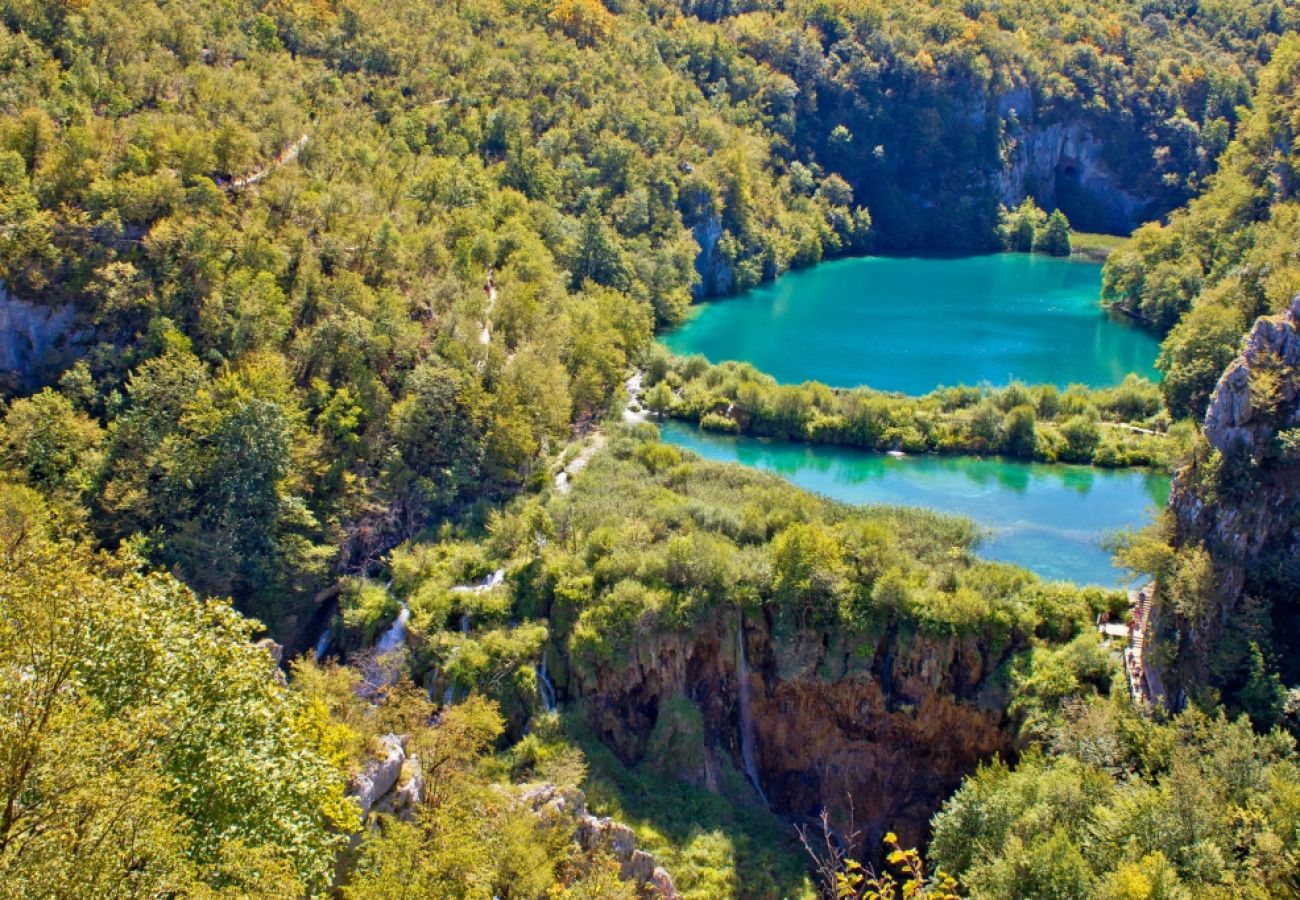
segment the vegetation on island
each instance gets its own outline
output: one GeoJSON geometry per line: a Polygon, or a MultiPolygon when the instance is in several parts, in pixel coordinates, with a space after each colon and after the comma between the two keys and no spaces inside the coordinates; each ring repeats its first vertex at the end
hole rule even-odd
{"type": "Polygon", "coordinates": [[[1058,207],[1049,215],[1039,208],[1031,196],[1013,209],[1001,208],[997,228],[998,238],[1003,249],[1015,252],[1035,252],[1056,256],[1069,256],[1072,251],[1070,226],[1068,220],[1058,207]]]}
{"type": "Polygon", "coordinates": [[[1094,389],[1075,384],[1062,392],[1053,385],[940,388],[920,398],[865,389],[835,389],[816,382],[784,386],[745,363],[710,364],[701,357],[672,357],[656,346],[648,357],[642,404],[650,413],[694,422],[706,430],[865,448],[879,452],[997,454],[1020,459],[1082,463],[1108,467],[1147,466],[1166,469],[1187,454],[1196,430],[1189,420],[1171,424],[1158,386],[1131,374],[1116,388],[1094,389]]]}

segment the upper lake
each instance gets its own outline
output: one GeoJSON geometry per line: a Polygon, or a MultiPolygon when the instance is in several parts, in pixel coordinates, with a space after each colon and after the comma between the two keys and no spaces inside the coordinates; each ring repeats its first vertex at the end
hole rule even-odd
{"type": "Polygon", "coordinates": [[[661,338],[677,354],[702,354],[711,361],[741,360],[787,384],[813,380],[839,387],[866,387],[922,395],[942,385],[1021,382],[1112,386],[1131,372],[1154,379],[1158,342],[1152,335],[1100,307],[1101,265],[1038,255],[1005,253],[961,258],[868,257],[838,260],[789,274],[738,297],[699,304],[684,325],[661,338]]]}

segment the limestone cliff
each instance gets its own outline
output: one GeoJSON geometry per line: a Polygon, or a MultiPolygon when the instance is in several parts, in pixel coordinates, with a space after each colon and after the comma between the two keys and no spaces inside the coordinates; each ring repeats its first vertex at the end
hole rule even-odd
{"type": "MultiPolygon", "coordinates": [[[[1183,549],[1204,549],[1214,566],[1214,597],[1195,613],[1179,608],[1168,609],[1173,627],[1170,637],[1177,641],[1175,685],[1185,687],[1204,679],[1212,652],[1248,595],[1270,601],[1275,629],[1284,620],[1300,586],[1300,294],[1282,315],[1259,318],[1247,337],[1241,355],[1228,366],[1213,393],[1204,424],[1204,444],[1192,461],[1175,476],[1170,502],[1175,527],[1174,545],[1183,549]]],[[[1157,602],[1172,607],[1171,591],[1157,592],[1157,602]]]]}
{"type": "Polygon", "coordinates": [[[30,303],[13,296],[0,280],[0,378],[7,382],[6,387],[30,391],[38,387],[50,375],[65,367],[73,359],[73,337],[74,309],[69,305],[52,308],[30,303]]]}
{"type": "Polygon", "coordinates": [[[925,105],[918,112],[941,137],[942,147],[961,148],[960,154],[939,153],[915,142],[907,107],[883,109],[868,117],[847,101],[837,112],[854,134],[853,150],[837,153],[833,147],[823,148],[818,157],[845,176],[874,219],[877,246],[886,249],[991,249],[998,205],[1013,206],[1031,195],[1044,210],[1061,209],[1076,229],[1126,234],[1145,221],[1161,217],[1188,199],[1188,188],[1180,181],[1166,182],[1152,165],[1155,137],[1117,126],[1113,119],[1076,110],[1042,109],[1031,88],[1020,84],[996,94],[976,93],[932,100],[938,112],[925,105]]]}
{"type": "Polygon", "coordinates": [[[777,811],[801,822],[827,808],[841,834],[855,826],[872,848],[886,830],[896,830],[906,844],[922,841],[932,812],[978,762],[1011,749],[1011,731],[995,672],[1013,648],[993,647],[975,638],[929,637],[894,629],[874,638],[855,639],[811,630],[776,638],[770,621],[756,616],[743,627],[744,656],[737,652],[737,615],[733,612],[692,633],[646,636],[625,665],[573,671],[568,688],[571,695],[585,698],[592,726],[628,764],[648,760],[689,781],[717,790],[722,767],[745,771],[743,694],[737,676],[747,671],[755,763],[762,797],[777,811]]]}
{"type": "Polygon", "coordinates": [[[693,289],[694,294],[697,299],[724,295],[730,293],[733,287],[734,275],[730,260],[726,259],[719,249],[719,244],[724,232],[721,219],[716,215],[711,215],[697,223],[691,231],[700,249],[695,261],[695,266],[699,279],[693,289]]]}

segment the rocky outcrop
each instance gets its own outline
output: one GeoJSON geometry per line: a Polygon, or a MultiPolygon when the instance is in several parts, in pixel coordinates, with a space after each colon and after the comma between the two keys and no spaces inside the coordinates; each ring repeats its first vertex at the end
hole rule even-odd
{"type": "Polygon", "coordinates": [[[636,884],[640,897],[673,900],[678,897],[672,878],[664,868],[658,865],[654,856],[638,848],[635,834],[630,827],[608,818],[597,817],[587,812],[584,792],[574,788],[560,788],[550,783],[526,789],[521,798],[542,820],[553,823],[573,824],[574,840],[584,852],[607,852],[620,866],[620,877],[636,884]]]}
{"type": "Polygon", "coordinates": [[[1230,364],[1221,377],[1210,402],[1205,420],[1204,433],[1211,446],[1225,453],[1246,453],[1255,461],[1261,461],[1278,431],[1300,423],[1300,377],[1295,373],[1300,373],[1300,294],[1281,316],[1259,318],[1249,333],[1242,354],[1230,364]],[[1262,397],[1253,389],[1264,376],[1277,380],[1274,396],[1262,397]]]}
{"type": "Polygon", "coordinates": [[[721,219],[715,214],[695,224],[692,233],[700,249],[695,261],[695,266],[699,279],[693,290],[696,299],[728,294],[732,291],[734,283],[734,273],[730,261],[719,252],[718,246],[724,232],[721,219]]]}
{"type": "MultiPolygon", "coordinates": [[[[1274,597],[1274,616],[1285,622],[1277,602],[1295,603],[1300,555],[1300,294],[1282,315],[1259,318],[1249,333],[1240,356],[1228,366],[1214,390],[1204,422],[1202,450],[1174,478],[1170,501],[1177,548],[1204,548],[1214,565],[1215,597],[1195,621],[1176,610],[1169,610],[1170,633],[1179,641],[1175,688],[1203,681],[1211,653],[1247,595],[1274,597]]],[[[1157,589],[1157,605],[1164,605],[1163,591],[1157,589]]],[[[1181,702],[1177,689],[1170,699],[1181,702]]]]}
{"type": "Polygon", "coordinates": [[[359,804],[363,823],[381,799],[386,797],[398,784],[407,761],[405,739],[395,734],[386,734],[379,739],[381,753],[367,762],[360,773],[354,776],[349,786],[348,794],[359,804]]]}
{"type": "Polygon", "coordinates": [[[743,656],[738,653],[735,615],[685,634],[671,633],[645,637],[626,666],[588,670],[575,665],[569,694],[585,697],[592,726],[627,764],[647,761],[691,782],[715,790],[724,784],[723,767],[743,773],[741,661],[746,659],[753,737],[751,750],[760,788],[773,809],[799,821],[829,810],[833,825],[843,834],[859,828],[865,845],[876,847],[885,831],[897,831],[905,844],[923,840],[930,817],[965,775],[994,753],[1011,751],[1011,732],[1002,691],[993,675],[1014,648],[986,646],[976,638],[928,637],[895,629],[873,638],[851,639],[839,634],[804,631],[776,638],[769,620],[746,621],[743,656]]]}
{"type": "Polygon", "coordinates": [[[994,176],[999,202],[1009,207],[1015,206],[1027,196],[1033,196],[1040,207],[1048,209],[1062,208],[1075,226],[1084,230],[1127,233],[1150,217],[1151,198],[1139,196],[1129,190],[1104,162],[1105,144],[1081,121],[1032,125],[1008,130],[1003,151],[1004,166],[994,176]]]}
{"type": "Polygon", "coordinates": [[[40,386],[50,373],[62,368],[74,358],[73,331],[75,312],[71,305],[48,307],[26,302],[13,296],[0,280],[0,376],[8,380],[15,389],[32,390],[40,386]]]}

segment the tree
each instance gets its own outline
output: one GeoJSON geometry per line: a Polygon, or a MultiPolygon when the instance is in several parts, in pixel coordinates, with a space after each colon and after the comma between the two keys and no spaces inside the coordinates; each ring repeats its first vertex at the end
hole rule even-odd
{"type": "Polygon", "coordinates": [[[250,642],[257,624],[240,616],[223,601],[203,601],[168,575],[141,575],[139,559],[96,555],[83,545],[54,535],[37,499],[10,486],[0,492],[0,668],[0,755],[0,878],[15,895],[108,896],[127,890],[142,894],[194,894],[203,886],[249,890],[263,896],[295,897],[326,886],[333,872],[334,854],[355,822],[355,808],[343,798],[344,777],[295,726],[297,702],[276,680],[274,661],[264,648],[250,642]]]}
{"type": "Polygon", "coordinates": [[[66,397],[47,388],[31,397],[14,401],[5,416],[3,430],[0,434],[0,456],[7,467],[22,474],[27,482],[49,496],[77,503],[86,498],[98,479],[103,461],[102,449],[104,433],[97,423],[75,409],[66,397]]]}
{"type": "Polygon", "coordinates": [[[1100,441],[1100,430],[1095,419],[1085,415],[1077,415],[1067,419],[1060,429],[1067,442],[1067,459],[1082,462],[1090,462],[1094,452],[1100,441]]]}
{"type": "Polygon", "coordinates": [[[848,589],[843,552],[838,536],[820,523],[810,522],[792,525],[777,536],[771,546],[774,595],[786,606],[792,608],[801,623],[807,623],[810,616],[836,610],[840,595],[848,589]]]}
{"type": "Polygon", "coordinates": [[[1258,644],[1251,641],[1245,682],[1237,694],[1237,702],[1256,728],[1262,732],[1270,730],[1280,719],[1287,701],[1287,693],[1277,672],[1268,667],[1258,644]]]}
{"type": "Polygon", "coordinates": [[[673,405],[674,399],[672,390],[665,381],[660,381],[647,391],[645,395],[645,406],[661,419],[673,405]]]}
{"type": "Polygon", "coordinates": [[[1037,453],[1036,415],[1033,407],[1027,404],[1022,404],[1012,408],[1007,414],[1002,424],[1002,444],[1004,451],[1010,455],[1023,458],[1032,458],[1037,453]]]}
{"type": "Polygon", "coordinates": [[[591,46],[604,40],[612,34],[615,26],[615,18],[599,0],[560,0],[550,14],[550,19],[558,25],[562,32],[582,46],[591,46]]]}
{"type": "Polygon", "coordinates": [[[416,368],[408,377],[405,394],[393,407],[389,415],[389,425],[396,456],[388,465],[386,477],[399,496],[404,495],[408,513],[417,519],[443,511],[477,483],[483,462],[483,443],[487,414],[483,389],[474,377],[440,360],[431,360],[416,368]]]}
{"type": "Polygon", "coordinates": [[[1058,256],[1068,256],[1071,251],[1068,221],[1060,209],[1056,209],[1048,216],[1046,224],[1043,229],[1035,234],[1033,249],[1037,252],[1058,256]]]}
{"type": "Polygon", "coordinates": [[[616,235],[608,226],[595,203],[590,203],[582,218],[577,246],[571,269],[573,288],[580,288],[585,282],[590,281],[598,285],[626,290],[628,274],[627,265],[616,235]]]}

